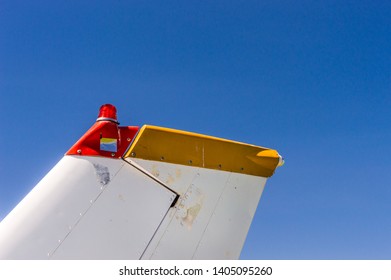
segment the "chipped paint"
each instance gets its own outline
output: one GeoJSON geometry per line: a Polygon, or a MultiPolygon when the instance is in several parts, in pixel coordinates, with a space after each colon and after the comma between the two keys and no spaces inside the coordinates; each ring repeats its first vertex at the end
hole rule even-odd
{"type": "Polygon", "coordinates": [[[186,214],[186,216],[182,218],[182,224],[187,227],[188,230],[191,230],[192,226],[194,221],[198,215],[201,209],[201,205],[198,203],[193,206],[187,209],[186,214]]]}
{"type": "Polygon", "coordinates": [[[203,206],[204,202],[204,195],[198,187],[194,189],[194,185],[192,184],[184,195],[178,206],[178,214],[177,219],[181,220],[180,224],[185,227],[189,230],[191,230],[193,225],[203,206]]]}

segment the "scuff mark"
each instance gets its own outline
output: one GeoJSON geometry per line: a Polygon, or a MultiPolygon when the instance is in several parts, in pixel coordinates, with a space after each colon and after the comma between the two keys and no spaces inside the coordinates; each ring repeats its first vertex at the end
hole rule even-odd
{"type": "Polygon", "coordinates": [[[151,174],[155,176],[155,177],[159,177],[160,173],[157,165],[154,164],[151,169],[151,174]]]}
{"type": "Polygon", "coordinates": [[[106,186],[110,181],[110,173],[108,167],[104,166],[100,164],[96,164],[94,163],[93,165],[95,169],[95,173],[97,177],[98,181],[102,186],[106,186]]]}
{"type": "Polygon", "coordinates": [[[177,181],[176,180],[180,178],[182,174],[180,169],[176,169],[174,174],[169,173],[167,174],[168,176],[165,182],[166,182],[166,184],[170,186],[175,185],[173,184],[177,181]]]}
{"type": "Polygon", "coordinates": [[[188,230],[192,230],[191,229],[194,221],[198,215],[201,209],[201,205],[198,203],[193,206],[187,209],[186,214],[186,216],[182,218],[182,224],[186,226],[188,230]]]}
{"type": "Polygon", "coordinates": [[[192,185],[184,195],[182,200],[178,206],[180,212],[181,225],[187,228],[187,230],[191,230],[204,204],[204,195],[199,188],[196,188],[192,185]]]}
{"type": "Polygon", "coordinates": [[[170,186],[171,185],[172,185],[175,180],[173,176],[172,176],[169,172],[168,177],[166,181],[166,184],[170,186]]]}
{"type": "Polygon", "coordinates": [[[181,169],[177,168],[175,172],[175,174],[177,179],[181,177],[182,173],[181,169]]]}

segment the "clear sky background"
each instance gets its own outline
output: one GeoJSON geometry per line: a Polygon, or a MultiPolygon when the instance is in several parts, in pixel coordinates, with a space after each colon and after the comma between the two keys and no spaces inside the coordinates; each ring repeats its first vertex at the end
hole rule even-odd
{"type": "Polygon", "coordinates": [[[116,105],[121,125],[137,125],[150,124],[202,133],[277,149],[287,161],[267,183],[241,256],[245,259],[391,259],[391,128],[391,1],[250,1],[56,1],[34,1],[0,0],[0,107],[2,120],[0,126],[0,219],[4,217],[59,160],[72,145],[95,122],[100,104],[109,103],[116,105]]]}

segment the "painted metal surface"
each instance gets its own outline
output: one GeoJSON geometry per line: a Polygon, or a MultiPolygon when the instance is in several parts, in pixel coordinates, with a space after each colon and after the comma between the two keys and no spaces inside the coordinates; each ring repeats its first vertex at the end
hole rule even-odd
{"type": "Polygon", "coordinates": [[[229,140],[189,132],[147,125],[143,125],[124,157],[128,157],[167,162],[178,164],[239,173],[244,174],[266,177],[272,176],[276,168],[284,162],[276,150],[229,140]]]}
{"type": "Polygon", "coordinates": [[[238,259],[267,179],[255,176],[195,167],[138,159],[131,159],[143,167],[181,196],[175,206],[171,209],[159,228],[143,256],[144,259],[238,259]]]}
{"type": "Polygon", "coordinates": [[[139,259],[176,197],[175,193],[121,159],[110,159],[99,157],[83,157],[65,156],[7,217],[0,223],[0,259],[139,259]]]}
{"type": "Polygon", "coordinates": [[[100,156],[112,158],[119,158],[123,156],[138,131],[139,128],[135,126],[119,126],[116,109],[112,104],[106,104],[101,106],[96,123],[67,151],[66,155],[96,156],[100,156]]]}
{"type": "Polygon", "coordinates": [[[195,259],[238,259],[254,216],[266,182],[266,178],[260,178],[252,176],[235,173],[231,173],[221,193],[218,201],[197,249],[193,257],[195,259]]]}
{"type": "Polygon", "coordinates": [[[108,104],[101,106],[97,121],[66,154],[63,158],[0,224],[0,259],[235,259],[239,256],[267,179],[284,162],[276,150],[229,140],[183,131],[146,125],[141,128],[119,126],[116,109],[113,105],[108,104]]]}

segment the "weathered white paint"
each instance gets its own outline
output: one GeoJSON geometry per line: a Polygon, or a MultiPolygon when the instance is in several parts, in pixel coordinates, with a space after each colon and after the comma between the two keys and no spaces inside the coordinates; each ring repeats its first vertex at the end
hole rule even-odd
{"type": "Polygon", "coordinates": [[[96,157],[65,156],[0,224],[0,259],[238,259],[267,178],[224,171],[139,159],[115,159],[96,157]],[[173,208],[171,207],[178,193],[179,197],[173,208]]]}
{"type": "Polygon", "coordinates": [[[143,256],[144,259],[238,259],[266,182],[266,178],[209,169],[138,159],[131,159],[151,173],[180,195],[179,199],[174,208],[170,209],[169,213],[162,223],[143,256]]]}
{"type": "Polygon", "coordinates": [[[170,207],[176,195],[160,183],[135,168],[123,160],[98,157],[85,157],[65,156],[21,202],[0,224],[0,259],[139,259],[170,207]]]}

